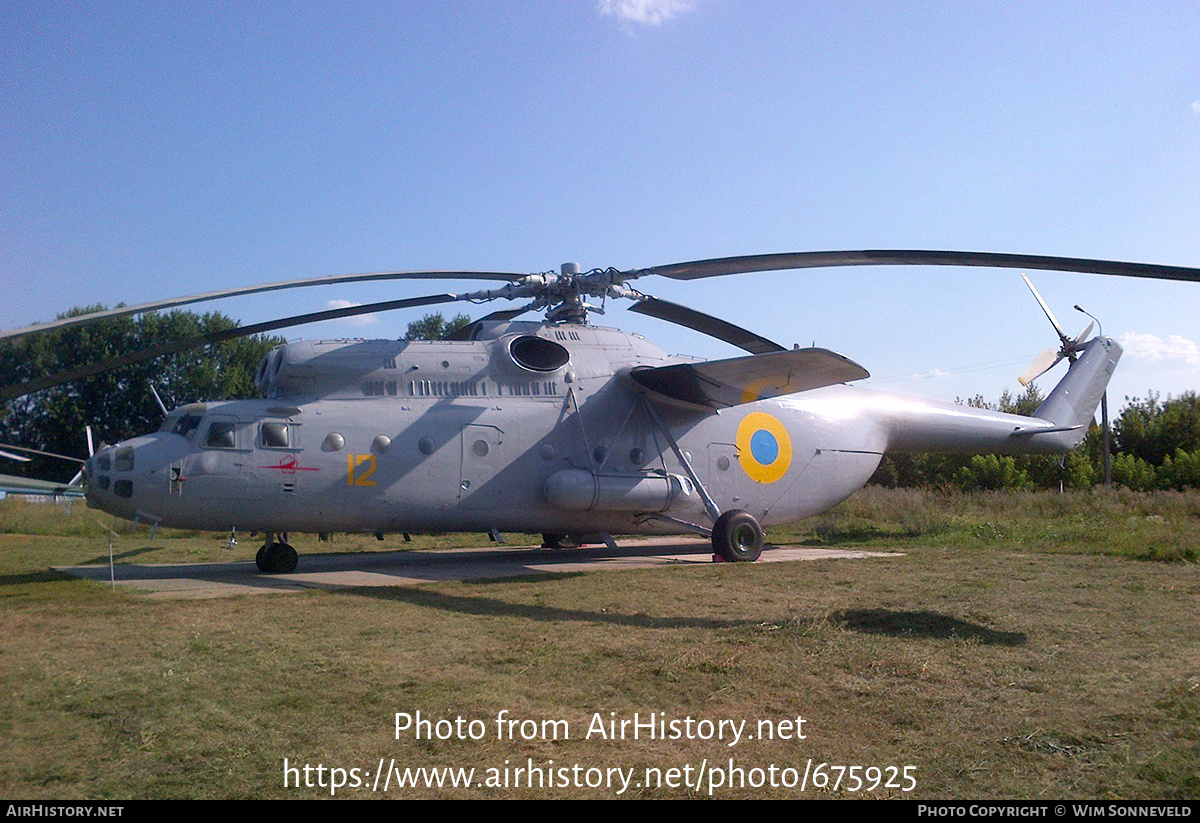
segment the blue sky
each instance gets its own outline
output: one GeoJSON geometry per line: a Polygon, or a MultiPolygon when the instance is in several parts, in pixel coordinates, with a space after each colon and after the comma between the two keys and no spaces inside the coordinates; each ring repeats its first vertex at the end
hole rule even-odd
{"type": "MultiPolygon", "coordinates": [[[[360,271],[442,269],[545,271],[565,262],[625,268],[728,255],[827,249],[936,248],[1092,257],[1200,266],[1200,7],[1193,3],[782,3],[733,0],[377,3],[10,2],[0,7],[0,329],[26,325],[77,305],[129,303],[255,283],[360,271]]],[[[877,388],[935,397],[997,396],[1055,336],[1014,270],[886,268],[746,275],[687,284],[644,278],[638,288],[723,317],[781,342],[824,345],[863,363],[877,388]]],[[[1070,332],[1087,321],[1070,307],[1079,302],[1127,347],[1110,397],[1200,390],[1200,285],[1038,272],[1032,278],[1070,332]]],[[[325,307],[332,301],[366,302],[466,287],[407,283],[281,293],[212,305],[246,323],[325,307]]],[[[672,351],[719,358],[740,353],[726,345],[618,308],[592,321],[638,331],[672,351]]],[[[399,336],[417,311],[293,331],[290,336],[399,336]]]]}

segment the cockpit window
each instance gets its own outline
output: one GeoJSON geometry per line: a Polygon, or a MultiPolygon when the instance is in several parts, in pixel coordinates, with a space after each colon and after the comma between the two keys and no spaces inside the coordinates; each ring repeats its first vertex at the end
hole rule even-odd
{"type": "Polygon", "coordinates": [[[263,447],[272,448],[288,448],[290,444],[288,431],[289,427],[287,423],[277,422],[268,422],[260,424],[260,442],[263,447]]]}
{"type": "Polygon", "coordinates": [[[172,429],[173,433],[177,434],[190,438],[195,431],[199,426],[202,420],[201,415],[184,414],[179,417],[172,429]]]}
{"type": "Polygon", "coordinates": [[[208,448],[223,449],[233,449],[237,448],[235,423],[228,421],[215,421],[210,424],[207,432],[204,445],[208,448]]]}

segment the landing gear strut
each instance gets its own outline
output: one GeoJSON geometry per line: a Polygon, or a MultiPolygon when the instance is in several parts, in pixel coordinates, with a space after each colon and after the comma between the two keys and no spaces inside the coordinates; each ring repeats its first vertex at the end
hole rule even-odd
{"type": "Polygon", "coordinates": [[[747,512],[734,509],[722,513],[714,525],[712,532],[712,541],[715,553],[728,562],[752,562],[758,560],[764,546],[764,533],[758,521],[747,512]]]}
{"type": "Polygon", "coordinates": [[[278,543],[273,533],[268,533],[266,542],[258,551],[255,558],[257,567],[261,572],[269,574],[287,574],[292,572],[296,569],[298,562],[298,555],[294,548],[286,542],[286,533],[278,543]]]}

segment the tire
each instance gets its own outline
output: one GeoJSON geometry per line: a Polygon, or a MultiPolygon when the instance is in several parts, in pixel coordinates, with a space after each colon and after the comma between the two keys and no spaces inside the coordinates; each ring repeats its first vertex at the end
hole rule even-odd
{"type": "Polygon", "coordinates": [[[577,535],[544,533],[542,547],[552,549],[570,549],[579,548],[582,544],[577,535]]]}
{"type": "Polygon", "coordinates": [[[273,565],[273,571],[278,574],[288,574],[294,572],[298,564],[298,555],[294,548],[288,544],[284,543],[275,544],[275,559],[273,565]]]}
{"type": "Polygon", "coordinates": [[[712,541],[715,553],[728,562],[754,562],[760,558],[764,544],[764,533],[757,520],[747,512],[740,510],[731,510],[722,514],[715,523],[712,533],[712,541]]]}
{"type": "Polygon", "coordinates": [[[269,546],[265,544],[257,551],[255,559],[256,565],[260,572],[265,573],[271,573],[270,565],[268,564],[267,557],[269,546]]]}
{"type": "Polygon", "coordinates": [[[265,548],[264,558],[265,572],[272,574],[289,574],[296,569],[298,562],[298,555],[294,548],[285,543],[275,543],[265,548]]]}

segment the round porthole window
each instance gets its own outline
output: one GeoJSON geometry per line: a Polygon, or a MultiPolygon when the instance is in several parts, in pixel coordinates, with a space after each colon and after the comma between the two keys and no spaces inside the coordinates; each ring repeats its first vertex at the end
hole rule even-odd
{"type": "Polygon", "coordinates": [[[328,452],[334,452],[339,451],[344,447],[345,443],[344,437],[338,433],[329,433],[325,438],[322,444],[322,450],[328,452]]]}

